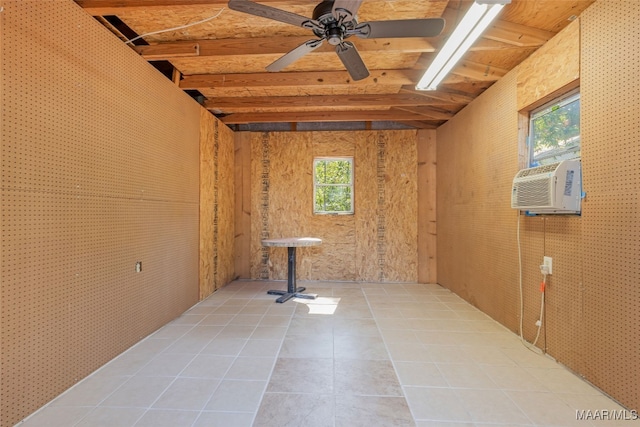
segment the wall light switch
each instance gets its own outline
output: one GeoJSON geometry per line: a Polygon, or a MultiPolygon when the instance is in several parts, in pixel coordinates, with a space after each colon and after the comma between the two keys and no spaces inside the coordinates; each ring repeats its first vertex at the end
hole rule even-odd
{"type": "Polygon", "coordinates": [[[142,270],[142,263],[141,261],[137,261],[135,265],[135,269],[136,273],[140,273],[142,270]]]}
{"type": "Polygon", "coordinates": [[[552,275],[552,257],[544,256],[543,261],[543,265],[545,265],[546,266],[548,270],[548,274],[552,275]]]}

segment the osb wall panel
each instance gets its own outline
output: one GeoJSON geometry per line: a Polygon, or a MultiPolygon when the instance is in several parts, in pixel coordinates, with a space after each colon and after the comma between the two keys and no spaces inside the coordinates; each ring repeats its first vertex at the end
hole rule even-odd
{"type": "Polygon", "coordinates": [[[198,167],[199,107],[71,1],[41,2],[3,1],[1,33],[1,117],[2,280],[0,424],[11,427],[70,386],[195,303],[198,298],[198,167]],[[142,272],[135,273],[135,262],[142,261],[142,272]]]}
{"type": "Polygon", "coordinates": [[[200,299],[206,298],[214,291],[232,280],[235,273],[235,251],[234,180],[235,176],[234,161],[235,142],[233,132],[205,109],[201,107],[200,114],[200,270],[200,299]]]}
{"type": "Polygon", "coordinates": [[[323,280],[417,281],[417,190],[416,185],[417,163],[415,131],[397,131],[393,132],[333,132],[257,133],[251,134],[251,260],[250,273],[252,278],[273,279],[286,279],[286,251],[278,248],[263,248],[260,239],[293,236],[312,236],[324,239],[321,246],[299,249],[297,274],[300,279],[323,280]],[[322,156],[353,156],[355,171],[355,215],[313,215],[313,158],[322,156]]]}
{"type": "Polygon", "coordinates": [[[234,136],[235,151],[234,156],[234,192],[235,204],[234,208],[235,240],[234,246],[235,258],[235,273],[236,277],[247,279],[251,277],[251,204],[251,134],[247,132],[236,132],[234,136]]]}
{"type": "Polygon", "coordinates": [[[544,100],[546,96],[566,86],[580,78],[580,26],[578,18],[563,29],[560,35],[553,38],[517,67],[518,78],[517,106],[518,110],[540,103],[544,100]]]}
{"type": "Polygon", "coordinates": [[[481,309],[513,330],[517,329],[519,314],[519,293],[515,285],[518,281],[518,263],[516,237],[517,215],[510,207],[511,181],[517,170],[517,155],[513,152],[517,147],[517,114],[515,102],[515,74],[507,76],[493,86],[480,98],[437,131],[437,207],[438,283],[450,288],[481,309]]]}
{"type": "Polygon", "coordinates": [[[419,130],[417,136],[418,176],[418,282],[423,283],[437,283],[437,230],[436,223],[436,174],[437,167],[436,154],[436,130],[419,130]]]}
{"type": "Polygon", "coordinates": [[[638,101],[640,86],[637,77],[640,73],[638,22],[640,15],[640,3],[633,1],[598,1],[581,16],[582,38],[581,66],[583,186],[587,196],[583,212],[583,263],[585,354],[589,355],[584,367],[587,379],[603,389],[630,408],[640,408],[640,310],[640,225],[639,186],[640,178],[640,130],[638,101]]]}
{"type": "MultiPolygon", "coordinates": [[[[539,283],[542,277],[538,269],[544,255],[553,257],[554,273],[549,279],[546,295],[546,317],[539,347],[629,408],[640,406],[638,394],[640,355],[640,313],[637,308],[640,303],[640,262],[640,240],[638,194],[638,172],[640,164],[640,126],[637,122],[640,61],[634,53],[638,51],[637,25],[640,3],[624,1],[598,1],[580,16],[580,70],[583,188],[586,193],[581,217],[571,216],[520,217],[525,310],[523,324],[525,337],[530,341],[535,337],[535,322],[540,305],[539,283]]],[[[504,95],[512,96],[539,79],[531,75],[521,81],[519,70],[514,70],[437,131],[438,153],[438,277],[440,283],[454,290],[515,331],[519,317],[519,303],[515,213],[508,213],[511,181],[518,169],[517,118],[512,116],[522,106],[537,102],[501,103],[504,95]],[[504,306],[507,317],[502,320],[485,293],[504,306]],[[489,265],[501,272],[489,280],[489,265]],[[491,211],[483,201],[493,199],[491,211]],[[502,171],[486,166],[499,164],[502,171]],[[511,129],[502,134],[503,125],[511,129]]],[[[575,55],[570,52],[567,61],[574,61],[575,55]]],[[[544,64],[537,67],[546,76],[544,64]]],[[[563,61],[562,53],[553,62],[563,61]]],[[[549,93],[537,92],[544,99],[549,93]]]]}

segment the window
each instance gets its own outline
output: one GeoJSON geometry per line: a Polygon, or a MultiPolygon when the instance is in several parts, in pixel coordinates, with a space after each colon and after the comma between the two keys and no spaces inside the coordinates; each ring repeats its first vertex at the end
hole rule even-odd
{"type": "Polygon", "coordinates": [[[559,162],[562,160],[580,157],[580,93],[576,90],[540,107],[532,111],[530,116],[529,157],[531,167],[559,162]]]}
{"type": "Polygon", "coordinates": [[[314,161],[314,214],[353,214],[353,158],[316,158],[314,161]]]}

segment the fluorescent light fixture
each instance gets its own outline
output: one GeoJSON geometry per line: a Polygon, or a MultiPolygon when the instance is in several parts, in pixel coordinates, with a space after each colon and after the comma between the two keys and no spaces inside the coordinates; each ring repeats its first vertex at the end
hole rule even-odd
{"type": "Polygon", "coordinates": [[[510,3],[511,0],[476,0],[465,15],[448,39],[416,86],[416,90],[435,90],[439,84],[471,46],[490,24],[506,4],[510,3]]]}

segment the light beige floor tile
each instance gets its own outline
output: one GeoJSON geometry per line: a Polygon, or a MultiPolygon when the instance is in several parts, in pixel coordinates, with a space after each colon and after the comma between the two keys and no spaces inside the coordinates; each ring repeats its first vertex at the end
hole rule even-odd
{"type": "Polygon", "coordinates": [[[244,339],[248,339],[255,330],[255,326],[242,325],[238,325],[228,324],[220,331],[217,337],[224,338],[244,339]]]}
{"type": "Polygon", "coordinates": [[[280,358],[276,362],[267,390],[269,392],[294,393],[316,393],[329,394],[334,392],[334,361],[330,359],[280,358]]]}
{"type": "Polygon", "coordinates": [[[287,327],[277,326],[257,326],[256,328],[250,337],[250,339],[273,340],[282,340],[287,332],[287,327]]]}
{"type": "Polygon", "coordinates": [[[239,354],[240,357],[267,357],[273,359],[277,357],[283,340],[257,339],[249,339],[239,354]]]}
{"type": "Polygon", "coordinates": [[[329,394],[304,394],[282,393],[265,393],[254,423],[255,426],[266,427],[296,426],[313,427],[334,427],[335,412],[334,403],[334,396],[329,394]]]}
{"type": "Polygon", "coordinates": [[[507,390],[547,391],[548,389],[539,381],[522,368],[515,366],[496,366],[484,365],[481,368],[492,380],[500,389],[507,390]]]}
{"type": "Polygon", "coordinates": [[[224,379],[247,380],[268,380],[275,362],[275,358],[237,357],[225,375],[224,379]]]}
{"type": "Polygon", "coordinates": [[[458,396],[474,422],[481,423],[490,423],[498,420],[502,423],[520,425],[531,423],[531,421],[520,408],[516,405],[508,398],[506,393],[500,390],[491,390],[483,389],[479,390],[473,389],[456,389],[455,392],[458,396]]]}
{"type": "Polygon", "coordinates": [[[555,394],[550,392],[524,391],[509,391],[508,396],[536,425],[547,426],[562,426],[566,427],[577,426],[584,426],[585,422],[581,420],[577,420],[576,411],[555,394]]]}
{"type": "Polygon", "coordinates": [[[134,375],[155,357],[158,353],[150,352],[136,352],[128,351],[112,360],[98,370],[94,375],[103,377],[104,376],[129,376],[134,375]]]}
{"type": "Polygon", "coordinates": [[[333,334],[334,319],[331,317],[293,317],[288,328],[287,335],[314,335],[312,336],[327,335],[332,336],[333,334]]]}
{"type": "Polygon", "coordinates": [[[407,402],[416,420],[444,421],[467,422],[471,421],[471,417],[453,389],[443,388],[405,386],[403,388],[407,402]]]}
{"type": "Polygon", "coordinates": [[[486,346],[472,346],[462,345],[461,348],[462,352],[470,356],[473,362],[483,365],[496,366],[504,366],[517,367],[516,363],[498,348],[486,346]]]}
{"type": "Polygon", "coordinates": [[[136,375],[149,376],[159,376],[174,377],[180,374],[194,358],[195,354],[181,353],[161,353],[152,360],[139,371],[136,375]]]}
{"type": "Polygon", "coordinates": [[[204,427],[286,426],[379,426],[413,425],[412,414],[418,427],[561,426],[628,426],[633,422],[576,420],[576,410],[623,410],[619,405],[547,357],[530,352],[521,343],[519,337],[449,291],[437,285],[311,282],[302,286],[324,293],[316,300],[293,300],[278,305],[266,290],[285,286],[285,282],[237,281],[221,289],[114,360],[23,423],[28,427],[38,426],[75,425],[101,426],[166,425],[204,427]],[[314,311],[321,306],[336,313],[314,311]]]}
{"type": "Polygon", "coordinates": [[[333,336],[328,334],[318,335],[308,334],[310,335],[287,335],[284,340],[280,353],[280,357],[322,358],[333,358],[333,336]]]}
{"type": "Polygon", "coordinates": [[[146,355],[154,355],[163,351],[169,346],[173,344],[176,341],[172,339],[159,339],[152,337],[150,337],[141,341],[132,347],[127,351],[128,354],[133,353],[142,353],[146,355]]]}
{"type": "Polygon", "coordinates": [[[240,412],[249,412],[254,413],[257,411],[261,398],[266,386],[266,381],[223,380],[215,391],[206,405],[205,410],[240,412]]]}
{"type": "Polygon", "coordinates": [[[251,427],[254,416],[254,413],[234,412],[202,412],[199,417],[193,425],[193,427],[251,427]]]}
{"type": "Polygon", "coordinates": [[[29,417],[23,422],[18,425],[21,427],[66,427],[75,425],[94,409],[91,407],[77,407],[55,406],[48,406],[43,408],[29,417]]]}
{"type": "Polygon", "coordinates": [[[335,322],[333,330],[336,336],[353,335],[379,338],[380,336],[377,325],[373,318],[361,319],[356,318],[348,321],[339,322],[335,322]]]}
{"type": "Polygon", "coordinates": [[[182,336],[194,327],[194,325],[177,325],[169,324],[160,329],[150,336],[150,338],[161,339],[176,339],[182,336]]]}
{"type": "Polygon", "coordinates": [[[270,327],[288,327],[291,320],[290,316],[266,315],[260,320],[259,326],[270,327]]]}
{"type": "Polygon", "coordinates": [[[386,345],[392,360],[397,361],[433,362],[433,360],[423,344],[416,342],[387,342],[386,345]]]}
{"type": "Polygon", "coordinates": [[[88,415],[75,425],[81,427],[94,427],[117,426],[127,427],[128,426],[133,426],[143,415],[146,411],[146,408],[132,407],[96,407],[88,415]]]}
{"type": "Polygon", "coordinates": [[[337,395],[335,406],[335,427],[360,427],[415,426],[415,424],[405,399],[400,397],[358,396],[350,395],[337,395]]]}
{"type": "Polygon", "coordinates": [[[154,403],[152,407],[156,409],[167,409],[180,410],[199,411],[203,409],[205,405],[220,383],[220,380],[216,379],[190,378],[177,378],[154,403]]]}
{"type": "Polygon", "coordinates": [[[130,377],[120,376],[98,376],[94,375],[84,380],[54,400],[50,406],[96,406],[109,395],[127,381],[130,377]]]}
{"type": "Polygon", "coordinates": [[[200,415],[200,411],[171,410],[155,409],[150,409],[135,423],[135,427],[166,427],[187,426],[191,426],[196,419],[200,415]]]}
{"type": "Polygon", "coordinates": [[[498,387],[485,372],[481,369],[479,365],[473,364],[464,364],[439,363],[436,365],[451,388],[458,388],[496,389],[498,387]]]}
{"type": "Polygon", "coordinates": [[[444,387],[448,386],[447,382],[435,363],[427,362],[395,362],[394,365],[397,372],[400,383],[404,386],[444,387]]]}
{"type": "Polygon", "coordinates": [[[383,341],[378,337],[346,335],[334,336],[334,357],[338,359],[376,360],[389,360],[389,355],[383,341]]]}
{"type": "Polygon", "coordinates": [[[224,326],[228,324],[235,315],[231,314],[217,314],[213,313],[206,316],[199,324],[202,325],[217,325],[224,326]]]}
{"type": "Polygon", "coordinates": [[[599,395],[601,392],[585,381],[558,365],[555,365],[555,367],[550,369],[544,368],[525,368],[526,371],[541,382],[549,390],[556,393],[566,393],[599,395]]]}
{"type": "Polygon", "coordinates": [[[246,344],[248,340],[247,338],[235,338],[232,336],[227,336],[225,337],[217,337],[212,340],[202,349],[201,354],[206,354],[226,356],[237,356],[246,344]]]}
{"type": "Polygon", "coordinates": [[[180,374],[181,377],[201,378],[214,379],[222,379],[230,367],[235,360],[235,357],[204,354],[199,354],[192,359],[191,361],[180,374]]]}
{"type": "MultiPolygon", "coordinates": [[[[261,320],[263,316],[262,314],[258,315],[254,314],[245,314],[239,313],[232,318],[227,325],[237,325],[254,326],[258,325],[261,320]]],[[[247,308],[243,309],[244,310],[247,308]]]]}
{"type": "Polygon", "coordinates": [[[110,395],[100,404],[101,406],[124,407],[139,407],[146,408],[150,407],[153,403],[167,388],[174,380],[170,377],[158,377],[134,376],[129,379],[119,388],[110,395]]]}
{"type": "Polygon", "coordinates": [[[201,330],[196,333],[192,333],[193,330],[179,338],[165,350],[165,353],[177,353],[190,354],[194,355],[199,353],[220,331],[219,326],[209,326],[209,328],[215,328],[210,335],[204,335],[201,330]]]}
{"type": "Polygon", "coordinates": [[[335,391],[336,394],[351,394],[385,396],[402,396],[402,390],[395,371],[390,361],[386,360],[377,360],[335,359],[334,364],[334,369],[335,375],[334,379],[335,391]]]}
{"type": "Polygon", "coordinates": [[[401,329],[380,329],[381,334],[384,339],[385,343],[398,342],[403,342],[414,343],[419,342],[413,330],[401,329]]]}
{"type": "Polygon", "coordinates": [[[475,362],[472,352],[466,350],[463,346],[457,345],[424,345],[423,347],[430,361],[441,363],[459,363],[474,364],[475,362]]]}

